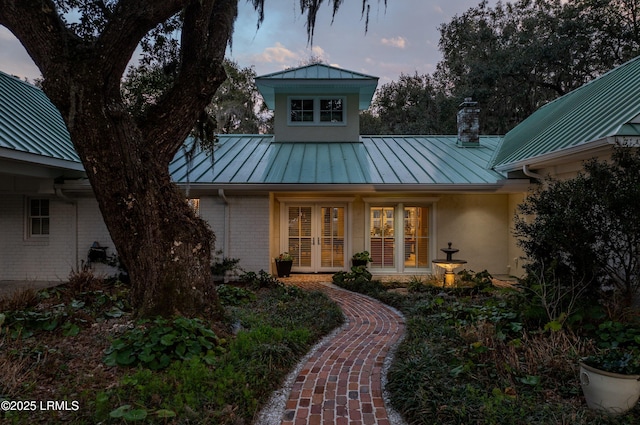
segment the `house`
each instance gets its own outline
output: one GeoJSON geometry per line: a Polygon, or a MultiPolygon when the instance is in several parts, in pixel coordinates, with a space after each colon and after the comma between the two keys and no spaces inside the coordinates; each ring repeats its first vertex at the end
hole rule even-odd
{"type": "MultiPolygon", "coordinates": [[[[378,78],[321,64],[311,65],[257,77],[256,84],[274,114],[274,135],[221,135],[213,155],[200,150],[193,156],[180,152],[169,166],[173,178],[217,235],[216,247],[229,257],[238,258],[244,270],[275,272],[273,258],[285,250],[294,255],[294,273],[321,273],[348,270],[351,254],[367,249],[374,258],[368,269],[376,276],[403,277],[437,272],[432,260],[444,256],[438,251],[451,241],[469,270],[487,270],[496,275],[521,275],[520,251],[511,232],[516,205],[521,202],[533,180],[544,174],[567,175],[578,170],[582,159],[608,154],[615,139],[638,136],[638,80],[640,60],[631,61],[539,110],[504,137],[479,135],[478,110],[473,101],[465,100],[458,115],[458,135],[428,136],[360,136],[358,112],[369,107],[378,78]]],[[[0,280],[63,280],[72,268],[80,267],[94,241],[113,250],[113,245],[59,115],[40,90],[0,72],[0,280]]]]}
{"type": "Polygon", "coordinates": [[[492,163],[493,169],[510,176],[529,174],[536,178],[549,175],[558,178],[572,177],[581,169],[584,161],[592,158],[609,159],[613,145],[621,144],[638,146],[640,131],[640,57],[637,57],[542,107],[512,130],[505,136],[492,163]],[[533,174],[529,170],[536,170],[533,174]]]}

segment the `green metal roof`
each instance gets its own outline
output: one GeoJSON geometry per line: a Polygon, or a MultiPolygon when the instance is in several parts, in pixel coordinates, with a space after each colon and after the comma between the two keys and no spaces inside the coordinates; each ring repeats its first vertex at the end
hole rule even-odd
{"type": "Polygon", "coordinates": [[[275,97],[276,93],[314,94],[342,94],[357,93],[359,97],[359,109],[363,110],[368,108],[377,87],[378,78],[376,77],[323,64],[314,64],[260,76],[255,79],[257,87],[270,110],[275,108],[275,97]]]}
{"type": "Polygon", "coordinates": [[[564,150],[583,146],[615,136],[637,136],[640,131],[639,124],[633,122],[640,114],[640,56],[620,66],[577,89],[545,105],[505,135],[493,162],[494,166],[501,171],[515,168],[540,157],[559,154],[564,150]]]}
{"type": "Polygon", "coordinates": [[[80,160],[75,151],[65,124],[59,112],[40,89],[5,73],[0,72],[0,156],[11,159],[30,162],[76,170],[81,170],[80,160]]]}
{"type": "Polygon", "coordinates": [[[276,142],[272,136],[236,135],[222,135],[212,158],[207,152],[196,153],[189,167],[185,153],[178,154],[170,166],[170,172],[177,183],[210,184],[228,187],[243,185],[330,185],[334,184],[353,185],[421,185],[453,189],[457,186],[468,189],[474,186],[500,186],[504,176],[490,169],[488,165],[499,142],[499,137],[483,136],[480,141],[481,147],[471,148],[457,148],[455,136],[363,136],[360,143],[322,142],[312,143],[276,142]]]}

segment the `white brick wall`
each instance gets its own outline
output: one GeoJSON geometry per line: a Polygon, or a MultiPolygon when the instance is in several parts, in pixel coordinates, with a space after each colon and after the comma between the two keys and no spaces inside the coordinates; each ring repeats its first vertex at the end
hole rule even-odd
{"type": "Polygon", "coordinates": [[[236,198],[229,198],[230,218],[230,245],[227,252],[229,257],[241,259],[239,265],[246,271],[252,271],[257,272],[261,269],[270,271],[269,240],[269,197],[236,198]]]}
{"type": "MultiPolygon", "coordinates": [[[[78,240],[77,253],[80,264],[87,262],[89,250],[93,243],[97,242],[102,246],[108,247],[107,255],[112,255],[116,253],[115,248],[101,214],[96,200],[92,198],[81,198],[77,200],[78,210],[78,240]]],[[[109,275],[115,274],[117,270],[100,263],[92,264],[92,269],[96,274],[109,275]]]]}
{"type": "MultiPolygon", "coordinates": [[[[115,253],[114,246],[101,215],[96,201],[92,198],[79,198],[74,205],[50,196],[51,235],[47,239],[39,241],[25,239],[25,218],[26,196],[4,193],[0,205],[0,280],[66,280],[71,270],[80,268],[87,258],[90,246],[96,241],[101,245],[109,247],[108,255],[115,253]]],[[[209,222],[216,236],[215,250],[224,250],[224,256],[240,259],[240,267],[247,271],[269,270],[271,260],[269,254],[269,196],[241,198],[228,197],[229,205],[225,205],[221,199],[215,196],[201,198],[200,209],[201,217],[209,222]]],[[[96,273],[111,274],[114,270],[100,264],[94,264],[96,273]]]]}
{"type": "Polygon", "coordinates": [[[38,238],[26,238],[26,229],[25,210],[27,197],[22,195],[3,195],[0,204],[0,280],[40,280],[61,281],[66,280],[72,268],[76,267],[75,232],[75,222],[76,210],[75,205],[62,201],[56,198],[39,195],[33,197],[50,199],[50,237],[38,238]]]}

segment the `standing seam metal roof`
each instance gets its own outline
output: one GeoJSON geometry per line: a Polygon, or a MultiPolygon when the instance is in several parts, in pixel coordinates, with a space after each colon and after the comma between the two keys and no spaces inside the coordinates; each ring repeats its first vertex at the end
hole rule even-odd
{"type": "Polygon", "coordinates": [[[528,160],[543,155],[552,153],[609,137],[621,135],[633,135],[638,130],[630,122],[640,114],[640,56],[639,56],[567,94],[545,105],[505,135],[504,139],[493,161],[493,166],[505,168],[510,164],[528,160]]]}
{"type": "Polygon", "coordinates": [[[212,158],[209,153],[201,151],[193,157],[190,167],[184,153],[178,154],[170,166],[170,172],[177,183],[206,184],[370,184],[475,185],[495,185],[505,177],[490,169],[488,165],[499,142],[499,137],[481,136],[481,147],[471,148],[461,148],[456,145],[456,136],[363,136],[360,143],[344,142],[285,142],[279,143],[270,135],[222,135],[212,158]]]}
{"type": "Polygon", "coordinates": [[[65,124],[59,112],[42,91],[36,87],[0,71],[0,148],[68,161],[80,162],[72,144],[65,124]]]}

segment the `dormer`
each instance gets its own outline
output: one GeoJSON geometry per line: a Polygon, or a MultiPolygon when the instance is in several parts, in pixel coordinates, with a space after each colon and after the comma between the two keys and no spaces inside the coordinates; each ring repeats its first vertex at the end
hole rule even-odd
{"type": "Polygon", "coordinates": [[[322,64],[314,64],[257,77],[255,81],[258,89],[262,95],[268,108],[274,111],[274,131],[276,142],[359,142],[359,111],[369,108],[379,78],[322,64]]]}

